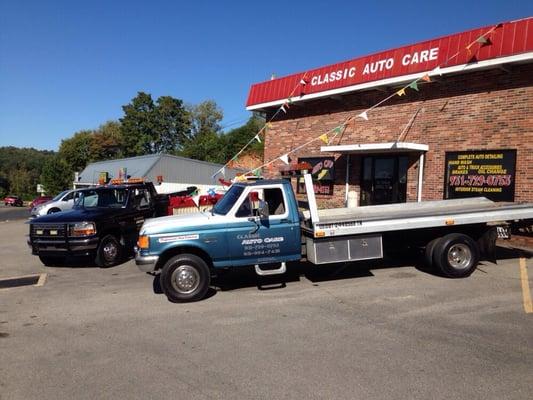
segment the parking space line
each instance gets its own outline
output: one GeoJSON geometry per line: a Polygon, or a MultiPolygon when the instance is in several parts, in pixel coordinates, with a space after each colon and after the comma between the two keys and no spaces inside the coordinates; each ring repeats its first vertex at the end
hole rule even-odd
{"type": "Polygon", "coordinates": [[[526,313],[533,313],[533,306],[529,284],[526,261],[524,257],[519,258],[521,281],[524,309],[526,313]]]}
{"type": "Polygon", "coordinates": [[[42,286],[46,283],[47,277],[47,273],[41,273],[38,282],[34,285],[38,287],[42,286]]]}

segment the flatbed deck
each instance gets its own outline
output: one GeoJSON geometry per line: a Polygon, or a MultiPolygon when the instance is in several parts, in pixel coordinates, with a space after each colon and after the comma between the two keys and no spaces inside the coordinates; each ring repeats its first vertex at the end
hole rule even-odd
{"type": "Polygon", "coordinates": [[[533,203],[516,203],[494,202],[482,197],[478,198],[431,201],[416,203],[407,203],[349,208],[326,209],[318,210],[318,221],[311,221],[310,212],[304,212],[305,225],[309,231],[311,227],[316,237],[317,230],[325,233],[321,236],[340,236],[344,235],[370,233],[454,225],[497,222],[529,219],[533,219],[533,203]]]}

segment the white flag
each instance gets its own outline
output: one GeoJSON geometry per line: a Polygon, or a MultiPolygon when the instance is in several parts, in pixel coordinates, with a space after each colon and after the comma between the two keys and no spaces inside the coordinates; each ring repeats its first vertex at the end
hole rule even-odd
{"type": "Polygon", "coordinates": [[[261,139],[260,139],[259,135],[256,135],[254,139],[258,141],[260,143],[261,143],[261,139]]]}
{"type": "Polygon", "coordinates": [[[442,76],[442,74],[440,66],[437,66],[432,72],[432,74],[437,74],[441,76],[442,76]]]}
{"type": "Polygon", "coordinates": [[[366,111],[365,111],[361,113],[357,116],[359,117],[367,121],[368,121],[368,116],[366,111]]]}
{"type": "Polygon", "coordinates": [[[288,166],[289,162],[288,154],[285,154],[281,156],[280,159],[281,160],[286,164],[287,164],[288,166]]]}

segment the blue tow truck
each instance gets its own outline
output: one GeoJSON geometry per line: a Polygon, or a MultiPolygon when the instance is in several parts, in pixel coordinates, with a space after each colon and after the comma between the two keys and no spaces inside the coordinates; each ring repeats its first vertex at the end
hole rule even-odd
{"type": "Polygon", "coordinates": [[[422,251],[427,264],[438,269],[442,275],[453,278],[469,276],[475,269],[481,256],[492,253],[497,236],[507,237],[512,225],[520,224],[529,225],[533,222],[533,204],[519,203],[496,203],[484,198],[478,198],[318,210],[311,175],[305,174],[304,178],[307,195],[306,207],[301,208],[289,180],[263,180],[233,184],[223,198],[211,210],[190,214],[147,219],[141,228],[137,245],[135,261],[141,271],[159,275],[160,285],[169,300],[173,302],[197,301],[206,296],[212,274],[221,269],[254,266],[258,275],[282,274],[286,272],[286,263],[304,259],[313,264],[339,263],[382,258],[385,252],[397,248],[412,248],[422,251]]]}

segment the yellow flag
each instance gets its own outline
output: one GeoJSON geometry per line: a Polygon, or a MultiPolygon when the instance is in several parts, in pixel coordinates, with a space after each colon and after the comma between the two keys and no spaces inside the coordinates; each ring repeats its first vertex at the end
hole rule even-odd
{"type": "Polygon", "coordinates": [[[405,88],[403,88],[399,90],[395,93],[399,96],[401,96],[405,95],[405,88]]]}
{"type": "Polygon", "coordinates": [[[330,143],[329,142],[329,140],[327,134],[321,134],[323,135],[319,136],[319,139],[323,141],[326,144],[330,143]]]}

